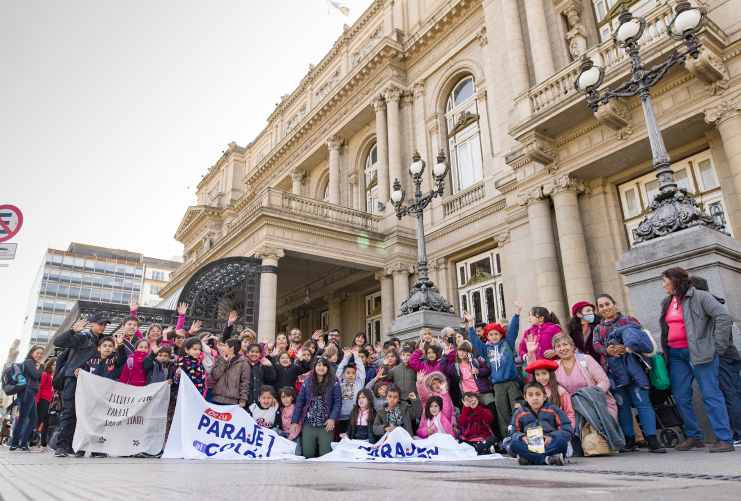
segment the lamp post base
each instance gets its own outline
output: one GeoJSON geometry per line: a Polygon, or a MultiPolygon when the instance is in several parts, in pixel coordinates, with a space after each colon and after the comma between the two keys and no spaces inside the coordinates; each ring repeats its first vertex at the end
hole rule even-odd
{"type": "Polygon", "coordinates": [[[656,195],[650,207],[653,213],[645,218],[633,232],[634,243],[644,242],[695,226],[704,226],[724,234],[729,234],[725,229],[716,219],[704,212],[700,211],[695,200],[687,194],[685,189],[676,189],[667,190],[656,195]]]}
{"type": "Polygon", "coordinates": [[[451,327],[456,329],[460,323],[461,318],[452,313],[429,310],[420,310],[413,313],[395,318],[385,330],[385,339],[396,338],[402,341],[409,339],[419,340],[420,332],[423,328],[430,328],[436,337],[444,327],[451,327]]]}
{"type": "Polygon", "coordinates": [[[451,303],[441,296],[437,287],[430,280],[423,280],[417,282],[410,292],[410,297],[402,303],[398,317],[401,317],[422,310],[429,310],[453,314],[451,303]]]}

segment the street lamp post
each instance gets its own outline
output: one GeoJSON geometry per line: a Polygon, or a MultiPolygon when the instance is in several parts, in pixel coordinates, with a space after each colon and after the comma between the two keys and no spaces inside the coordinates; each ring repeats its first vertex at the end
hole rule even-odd
{"type": "Polygon", "coordinates": [[[613,36],[614,44],[627,51],[632,61],[632,79],[618,86],[615,90],[607,89],[602,92],[597,90],[604,78],[604,68],[595,65],[585,52],[581,59],[581,70],[575,82],[575,89],[586,97],[589,106],[596,113],[600,104],[608,104],[611,98],[640,96],[653,156],[653,164],[660,182],[659,192],[649,206],[653,213],[644,219],[633,233],[635,244],[694,226],[702,225],[727,234],[725,228],[713,217],[699,210],[696,202],[684,188],[678,188],[670,166],[671,162],[664,143],[651,100],[650,88],[658,83],[674,64],[683,64],[688,55],[697,60],[702,44],[696,36],[707,20],[707,9],[691,7],[687,0],[679,0],[675,8],[676,16],[666,28],[667,34],[672,38],[682,42],[689,48],[681,53],[672,53],[667,61],[646,70],[639,56],[639,43],[645,27],[645,19],[631,15],[623,2],[619,17],[620,23],[613,36]]]}
{"type": "Polygon", "coordinates": [[[451,304],[439,294],[439,290],[428,277],[427,259],[424,234],[423,211],[433,199],[444,194],[445,177],[448,172],[449,166],[442,148],[437,156],[437,163],[433,169],[433,175],[436,188],[426,195],[422,196],[421,186],[423,174],[426,164],[416,150],[413,155],[413,162],[409,169],[415,188],[414,201],[407,206],[401,206],[404,200],[405,192],[401,187],[399,180],[395,179],[391,199],[399,220],[406,215],[416,215],[418,234],[418,279],[410,293],[410,297],[401,305],[399,317],[421,310],[433,310],[441,312],[453,313],[451,304]]]}

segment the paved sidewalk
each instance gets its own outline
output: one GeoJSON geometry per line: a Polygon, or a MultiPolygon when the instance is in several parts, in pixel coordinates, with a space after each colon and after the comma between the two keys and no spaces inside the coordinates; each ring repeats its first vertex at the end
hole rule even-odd
{"type": "Polygon", "coordinates": [[[451,463],[347,463],[256,461],[201,461],[119,458],[92,459],[54,458],[52,453],[9,453],[7,447],[0,447],[0,497],[2,501],[53,500],[76,501],[133,501],[178,499],[219,500],[258,499],[262,501],[305,500],[329,501],[333,500],[362,499],[377,501],[411,499],[476,501],[505,497],[509,500],[553,499],[554,494],[563,499],[572,499],[576,496],[597,496],[602,500],[635,498],[641,501],[664,500],[738,500],[741,489],[741,450],[724,454],[711,454],[704,450],[651,454],[645,451],[598,458],[573,458],[573,462],[563,467],[520,467],[512,459],[451,463]],[[712,478],[724,475],[729,478],[712,478]]]}

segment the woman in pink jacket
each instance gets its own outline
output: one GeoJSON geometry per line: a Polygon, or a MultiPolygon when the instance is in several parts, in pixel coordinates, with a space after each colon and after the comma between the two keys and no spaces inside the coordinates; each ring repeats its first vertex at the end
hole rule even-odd
{"type": "Polygon", "coordinates": [[[537,360],[545,358],[550,359],[556,359],[557,355],[555,351],[552,347],[552,340],[554,336],[563,332],[560,326],[560,322],[557,316],[544,307],[535,307],[530,310],[529,316],[529,320],[531,327],[525,332],[519,347],[519,353],[523,360],[528,353],[526,339],[533,335],[538,344],[535,354],[535,359],[537,360]]]}

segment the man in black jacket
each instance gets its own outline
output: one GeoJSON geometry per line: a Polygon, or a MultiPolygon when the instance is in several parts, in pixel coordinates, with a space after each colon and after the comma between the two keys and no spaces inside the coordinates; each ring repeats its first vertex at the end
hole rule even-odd
{"type": "MultiPolygon", "coordinates": [[[[72,441],[76,425],[75,399],[77,379],[75,375],[75,370],[81,367],[97,354],[99,338],[104,334],[106,326],[110,321],[104,313],[96,313],[89,321],[81,318],[75,324],[73,328],[62,333],[55,338],[53,343],[56,347],[70,349],[65,370],[65,380],[63,394],[63,411],[61,419],[61,430],[55,455],[57,457],[66,457],[73,452],[72,447],[72,441]],[[83,330],[89,325],[89,331],[83,330]]],[[[79,451],[74,455],[78,457],[84,457],[85,451],[79,451]]]]}

